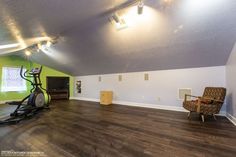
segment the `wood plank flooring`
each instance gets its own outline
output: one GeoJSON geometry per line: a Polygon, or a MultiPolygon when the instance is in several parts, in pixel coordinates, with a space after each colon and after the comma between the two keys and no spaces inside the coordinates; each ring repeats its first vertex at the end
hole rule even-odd
{"type": "Polygon", "coordinates": [[[236,157],[236,127],[232,124],[224,117],[217,117],[217,122],[211,117],[206,118],[206,122],[202,123],[199,119],[199,115],[192,115],[192,120],[187,120],[187,113],[125,106],[120,105],[102,106],[95,102],[77,101],[56,101],[52,103],[50,111],[44,111],[31,119],[23,121],[17,125],[5,126],[0,126],[0,151],[10,150],[19,151],[27,151],[42,152],[49,157],[127,157],[191,157],[219,156],[220,157],[231,156],[236,157]]]}

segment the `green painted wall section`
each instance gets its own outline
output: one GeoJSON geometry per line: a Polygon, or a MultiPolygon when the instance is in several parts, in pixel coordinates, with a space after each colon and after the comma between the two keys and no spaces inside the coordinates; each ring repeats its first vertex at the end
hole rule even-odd
{"type": "MultiPolygon", "coordinates": [[[[3,56],[5,57],[0,57],[0,101],[12,100],[16,100],[21,99],[28,95],[29,93],[29,89],[31,89],[31,87],[29,83],[27,83],[27,91],[23,92],[2,92],[1,89],[2,71],[2,67],[20,67],[22,64],[25,68],[30,69],[33,67],[39,67],[40,65],[36,63],[33,63],[27,60],[17,56],[3,56]]],[[[41,75],[41,80],[43,84],[43,88],[46,88],[46,77],[49,76],[65,76],[70,77],[70,96],[73,96],[73,87],[74,77],[71,76],[56,70],[50,68],[45,66],[43,66],[43,69],[41,75]]]]}

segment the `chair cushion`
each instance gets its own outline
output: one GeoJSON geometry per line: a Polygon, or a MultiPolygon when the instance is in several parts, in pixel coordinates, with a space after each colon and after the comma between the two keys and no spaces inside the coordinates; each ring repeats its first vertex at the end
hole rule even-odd
{"type": "Polygon", "coordinates": [[[183,103],[183,106],[186,110],[196,112],[197,110],[197,100],[193,100],[191,101],[187,101],[183,103]]]}
{"type": "Polygon", "coordinates": [[[212,100],[201,98],[200,102],[201,100],[201,103],[208,104],[212,104],[213,102],[213,100],[212,100]]]}

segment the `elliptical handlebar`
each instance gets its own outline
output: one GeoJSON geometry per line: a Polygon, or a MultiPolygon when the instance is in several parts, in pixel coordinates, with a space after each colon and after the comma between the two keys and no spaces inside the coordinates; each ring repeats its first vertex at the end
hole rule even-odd
{"type": "Polygon", "coordinates": [[[31,78],[34,76],[27,76],[27,73],[30,71],[28,70],[25,71],[23,76],[26,78],[28,77],[31,78]]]}
{"type": "Polygon", "coordinates": [[[42,85],[40,77],[42,70],[42,65],[38,68],[34,68],[29,71],[30,70],[25,70],[25,72],[23,72],[24,70],[24,66],[21,66],[20,73],[21,78],[22,78],[27,81],[30,82],[33,87],[30,91],[32,92],[36,87],[37,89],[37,85],[38,86],[47,93],[49,92],[46,89],[42,87],[42,85]],[[32,81],[29,79],[27,78],[34,78],[34,81],[32,81]]]}
{"type": "Polygon", "coordinates": [[[24,68],[25,67],[21,66],[20,73],[21,78],[31,83],[32,84],[34,83],[30,80],[25,77],[32,77],[30,76],[26,76],[26,75],[28,71],[27,69],[23,74],[23,70],[24,68]]]}

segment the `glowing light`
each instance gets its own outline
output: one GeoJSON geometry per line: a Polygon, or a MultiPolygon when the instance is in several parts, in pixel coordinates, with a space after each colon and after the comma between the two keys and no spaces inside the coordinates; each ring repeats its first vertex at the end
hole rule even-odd
{"type": "Polygon", "coordinates": [[[183,29],[183,25],[179,25],[178,28],[179,29],[183,29]]]}
{"type": "Polygon", "coordinates": [[[143,11],[144,3],[141,1],[140,1],[137,7],[138,11],[137,9],[139,15],[143,13],[143,11]]]}
{"type": "Polygon", "coordinates": [[[38,49],[42,49],[42,47],[41,43],[38,43],[37,45],[38,49]]]}
{"type": "Polygon", "coordinates": [[[115,25],[116,29],[119,30],[126,28],[127,28],[127,25],[123,17],[118,16],[118,14],[116,14],[116,16],[117,18],[114,17],[114,13],[113,15],[110,19],[110,23],[111,21],[112,25],[115,25]]]}
{"type": "Polygon", "coordinates": [[[0,45],[0,49],[4,49],[13,48],[19,47],[21,45],[18,43],[14,43],[16,44],[10,44],[4,45],[0,45]]]}
{"type": "MultiPolygon", "coordinates": [[[[128,7],[127,9],[122,11],[122,16],[125,20],[128,26],[128,28],[121,31],[116,31],[113,27],[109,27],[109,23],[108,23],[102,28],[104,32],[110,32],[105,34],[105,38],[109,45],[116,45],[117,47],[117,43],[126,44],[127,44],[127,47],[119,46],[116,48],[120,50],[118,50],[113,52],[118,54],[125,53],[129,52],[129,48],[131,47],[135,49],[135,51],[139,52],[139,45],[147,45],[145,44],[151,45],[148,49],[152,49],[150,47],[156,47],[156,42],[162,41],[162,39],[164,35],[167,30],[166,28],[169,27],[169,21],[165,16],[165,14],[161,11],[157,9],[150,7],[149,6],[145,4],[143,14],[139,15],[137,13],[137,6],[128,7]],[[156,30],[154,34],[153,30],[156,30]],[[113,39],[116,38],[116,40],[113,39]]],[[[163,43],[164,43],[166,39],[164,39],[163,43]]]]}
{"type": "Polygon", "coordinates": [[[53,44],[52,43],[51,41],[47,41],[47,42],[46,46],[49,47],[53,44]]]}
{"type": "Polygon", "coordinates": [[[26,50],[25,53],[26,56],[30,56],[31,54],[32,53],[28,50],[26,50]]]}
{"type": "Polygon", "coordinates": [[[3,10],[4,15],[5,16],[3,16],[5,20],[4,20],[7,27],[11,33],[14,38],[15,36],[15,38],[19,44],[21,48],[26,48],[26,45],[23,39],[21,32],[17,23],[13,17],[14,16],[11,16],[7,10],[6,11],[6,7],[4,12],[3,10]]]}
{"type": "MultiPolygon", "coordinates": [[[[43,41],[47,41],[51,40],[50,36],[49,38],[46,33],[42,27],[38,28],[40,29],[39,32],[41,33],[42,37],[36,37],[28,39],[25,39],[22,33],[22,32],[21,28],[17,22],[17,20],[11,15],[9,10],[7,8],[9,7],[5,6],[1,8],[3,8],[2,14],[3,13],[3,18],[4,23],[11,34],[15,39],[17,42],[17,44],[1,45],[0,44],[0,49],[7,49],[2,51],[1,50],[1,54],[5,54],[14,52],[26,49],[26,48],[36,44],[43,41]]],[[[28,51],[27,54],[29,54],[28,51]]]]}
{"type": "Polygon", "coordinates": [[[185,2],[185,6],[186,10],[190,11],[191,12],[200,12],[211,11],[209,10],[214,9],[214,7],[218,5],[219,7],[221,3],[222,5],[222,2],[225,2],[225,0],[188,0],[186,1],[185,2]]]}
{"type": "Polygon", "coordinates": [[[39,52],[42,48],[42,47],[41,43],[38,43],[37,46],[37,52],[39,52]]]}
{"type": "Polygon", "coordinates": [[[62,64],[66,64],[70,63],[70,60],[66,57],[66,53],[64,52],[59,51],[53,47],[50,47],[50,48],[45,45],[42,45],[42,52],[44,52],[47,56],[56,61],[58,61],[62,64]]]}
{"type": "Polygon", "coordinates": [[[168,4],[172,3],[172,0],[163,0],[165,4],[166,3],[168,4]]]}
{"type": "Polygon", "coordinates": [[[125,13],[123,17],[129,27],[130,27],[140,24],[145,24],[145,25],[149,23],[151,23],[154,18],[154,17],[156,14],[152,9],[146,6],[143,6],[145,10],[142,14],[137,14],[137,10],[136,6],[132,7],[126,12],[128,13],[125,13]]]}

